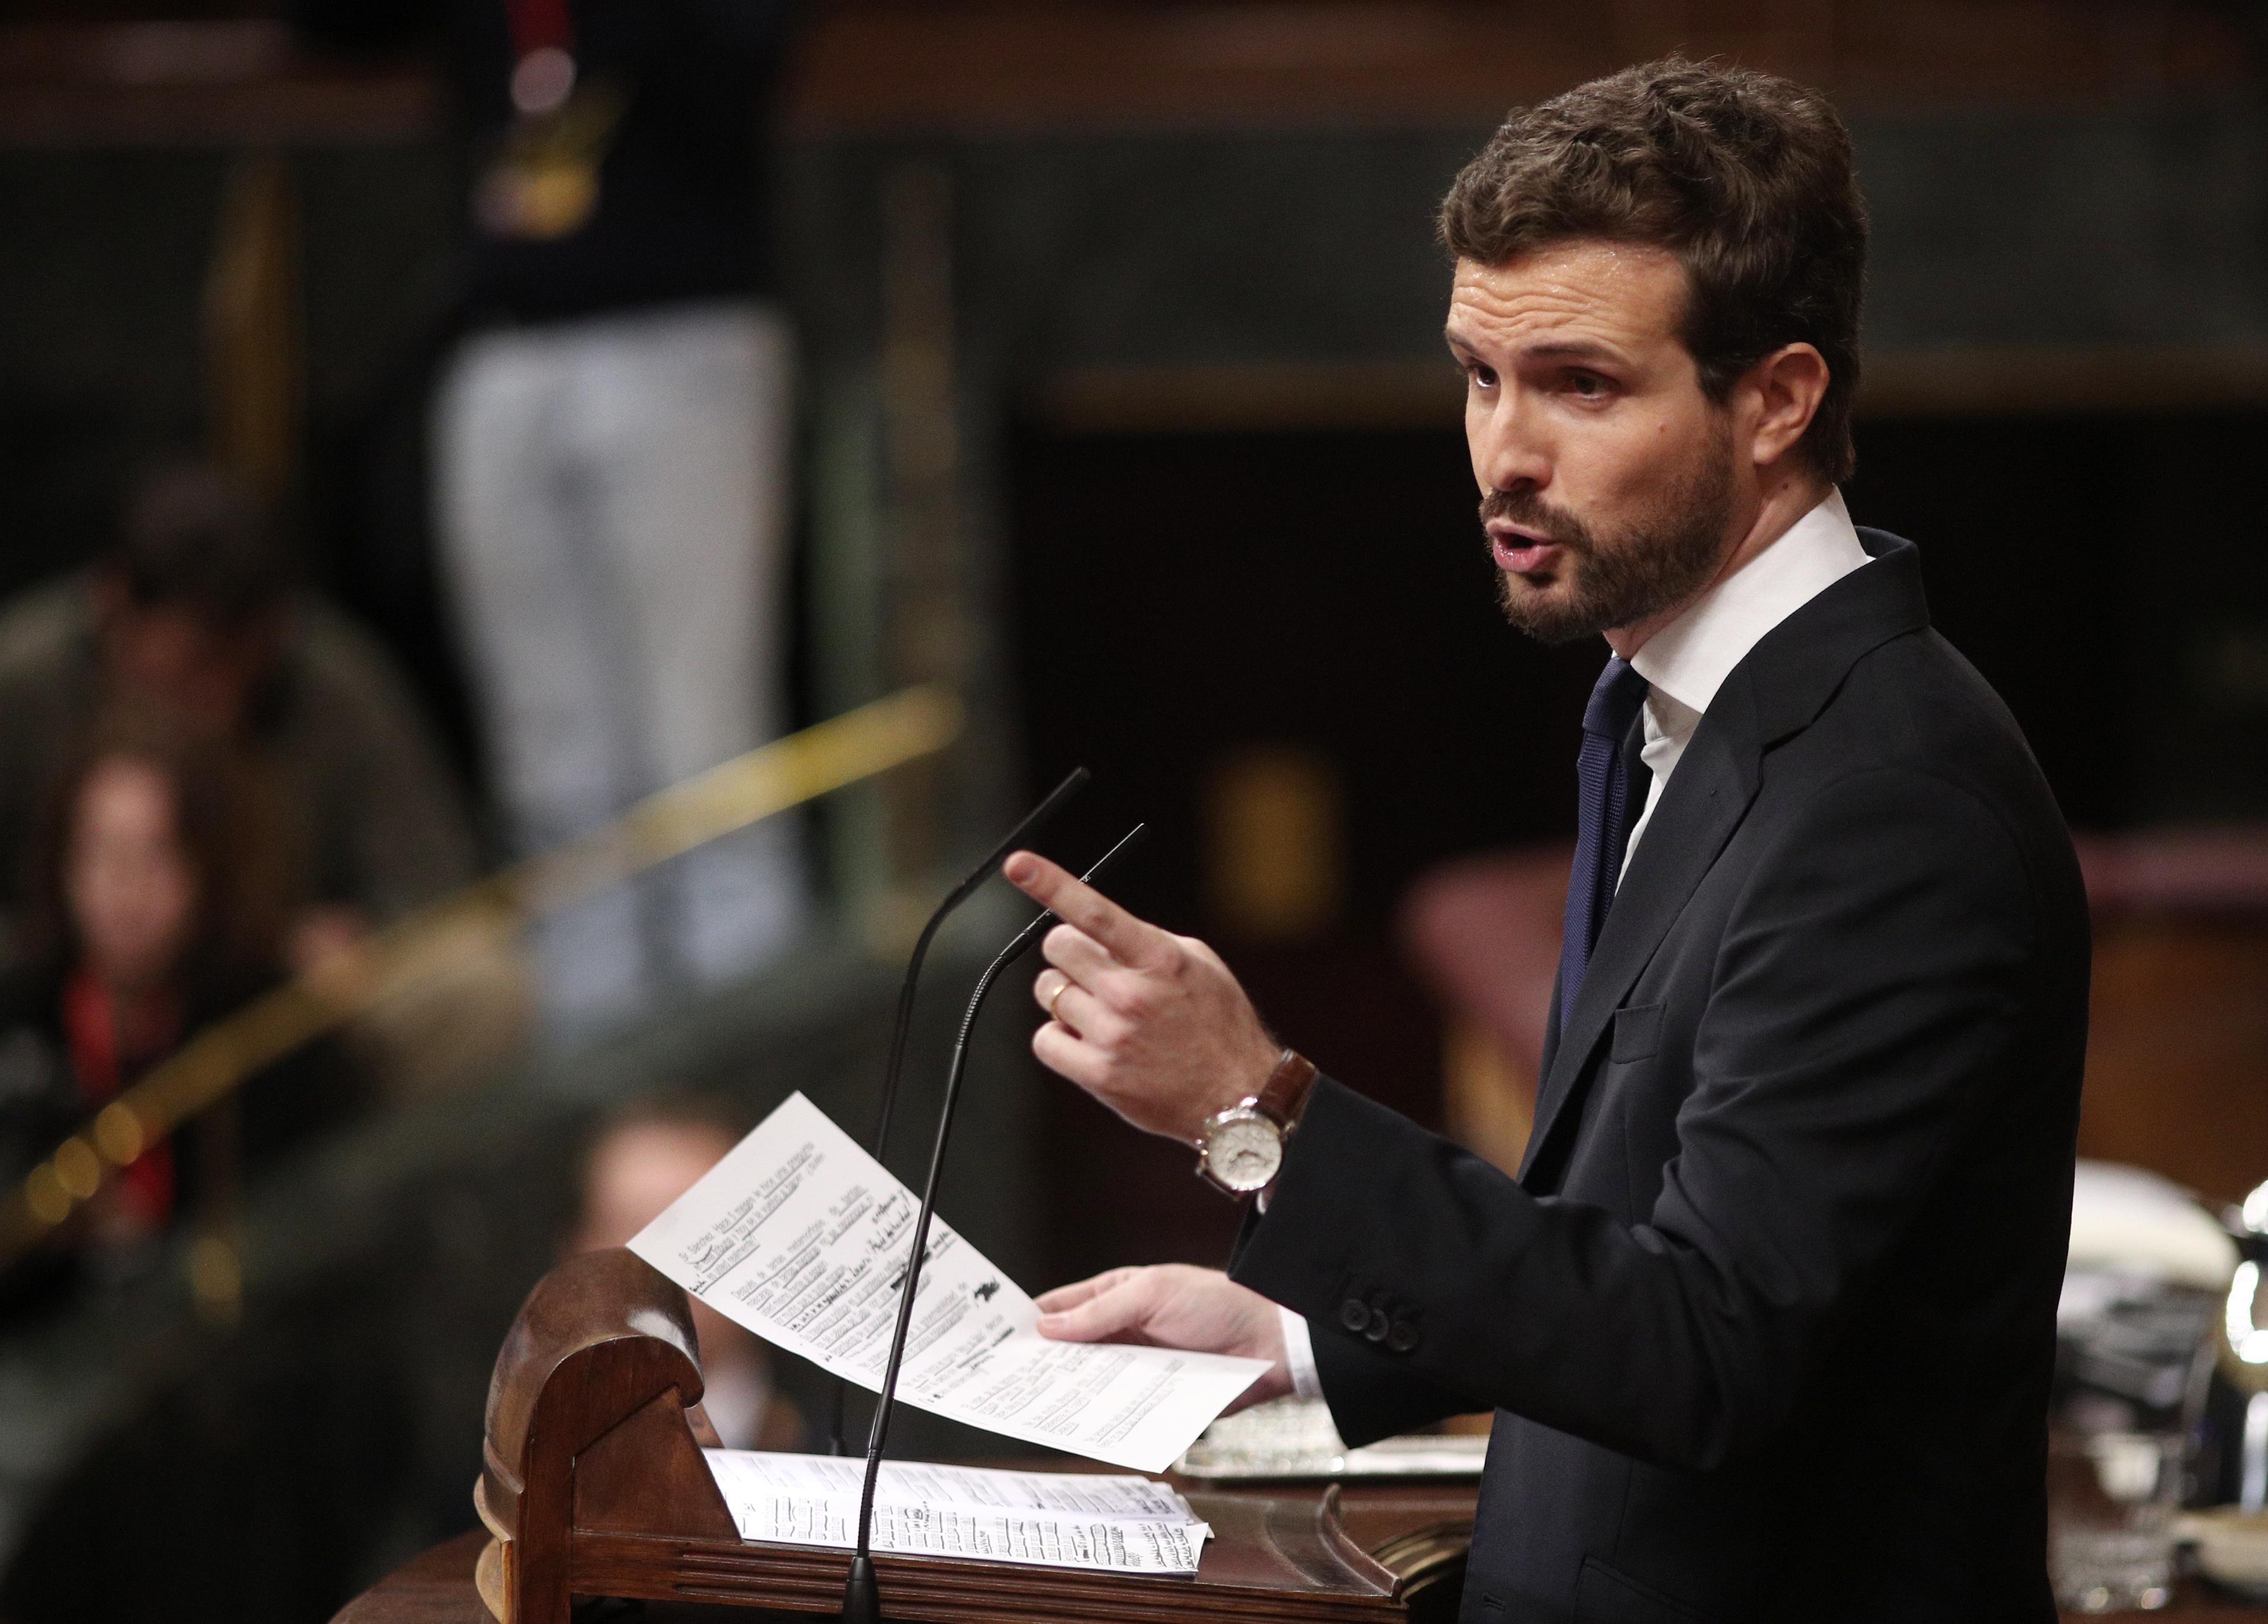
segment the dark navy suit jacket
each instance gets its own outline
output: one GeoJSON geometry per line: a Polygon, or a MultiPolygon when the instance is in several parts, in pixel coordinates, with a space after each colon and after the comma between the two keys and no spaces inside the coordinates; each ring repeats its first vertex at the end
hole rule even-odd
{"type": "Polygon", "coordinates": [[[1233,1275],[1308,1318],[1322,1385],[1342,1433],[1355,1444],[1462,1411],[1497,1409],[1462,1616],[1467,1624],[1795,1620],[1997,1624],[2054,1617],[2044,1575],[2044,1420],[2064,1260],[2085,1029],[2089,932],[2066,827],[2013,719],[1976,672],[1930,628],[1914,547],[1867,531],[1873,558],[1774,628],[1727,678],[1670,778],[1616,894],[1568,1023],[1549,1035],[1531,1148],[1516,1179],[1328,1078],[1317,1084],[1270,1203],[1241,1236],[1233,1275]]]}

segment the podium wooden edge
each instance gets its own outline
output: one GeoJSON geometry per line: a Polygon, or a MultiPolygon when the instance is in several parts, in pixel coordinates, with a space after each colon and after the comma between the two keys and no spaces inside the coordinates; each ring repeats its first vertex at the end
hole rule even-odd
{"type": "Polygon", "coordinates": [[[1437,1595],[1455,1598],[1462,1595],[1475,1525],[1469,1507],[1465,1515],[1426,1520],[1394,1535],[1367,1551],[1372,1559],[1395,1576],[1397,1597],[1413,1614],[1439,1613],[1445,1617],[1455,1610],[1454,1598],[1447,1608],[1431,1605],[1437,1595]]]}
{"type": "Polygon", "coordinates": [[[1334,1482],[1328,1485],[1315,1512],[1318,1532],[1347,1566],[1390,1594],[1398,1587],[1399,1575],[1361,1547],[1347,1532],[1341,1517],[1341,1485],[1334,1482]]]}
{"type": "Polygon", "coordinates": [[[504,1543],[491,1534],[481,1550],[475,1565],[474,1582],[476,1595],[491,1619],[501,1621],[506,1617],[508,1604],[504,1584],[503,1565],[504,1543]]]}
{"type": "Polygon", "coordinates": [[[738,1533],[684,1415],[703,1393],[688,1304],[682,1290],[625,1249],[611,1248],[583,1254],[559,1264],[530,1291],[499,1351],[486,1405],[482,1471],[475,1488],[475,1508],[498,1547],[490,1569],[503,1606],[490,1605],[501,1624],[569,1624],[574,1533],[579,1525],[733,1539],[738,1533]]]}
{"type": "MultiPolygon", "coordinates": [[[[838,1612],[850,1554],[826,1547],[765,1545],[741,1539],[688,1419],[703,1391],[686,1294],[631,1253],[616,1248],[568,1260],[532,1290],[501,1348],[492,1377],[475,1508],[491,1539],[475,1563],[474,1586],[497,1624],[568,1624],[575,1596],[714,1603],[828,1615],[838,1612]]],[[[946,1556],[887,1554],[875,1559],[890,1618],[951,1624],[999,1619],[1185,1624],[1191,1614],[1265,1624],[1325,1624],[1407,1618],[1402,1598],[1428,1567],[1381,1561],[1347,1532],[1336,1484],[1319,1499],[1195,1492],[1191,1505],[1216,1529],[1194,1576],[1138,1576],[946,1556]]]]}

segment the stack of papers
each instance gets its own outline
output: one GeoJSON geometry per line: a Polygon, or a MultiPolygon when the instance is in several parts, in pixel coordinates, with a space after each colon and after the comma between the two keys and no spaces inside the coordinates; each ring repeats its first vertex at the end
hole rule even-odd
{"type": "MultiPolygon", "coordinates": [[[[1193,1575],[1208,1528],[1177,1493],[1140,1476],[1018,1472],[885,1461],[880,1469],[870,1542],[874,1552],[961,1556],[1064,1568],[1193,1575]]],[[[865,1462],[856,1459],[711,1449],[703,1452],[744,1539],[854,1548],[865,1462]]]]}
{"type": "MultiPolygon", "coordinates": [[[[799,1092],[786,1101],[629,1245],[631,1251],[698,1298],[760,1336],[871,1390],[880,1390],[907,1272],[907,1256],[918,1205],[912,1194],[799,1092]]],[[[1263,1361],[1152,1347],[1057,1342],[1040,1335],[1034,1301],[939,1218],[932,1223],[897,1395],[902,1401],[1004,1436],[1147,1472],[1164,1471],[1268,1366],[1263,1361]]]]}

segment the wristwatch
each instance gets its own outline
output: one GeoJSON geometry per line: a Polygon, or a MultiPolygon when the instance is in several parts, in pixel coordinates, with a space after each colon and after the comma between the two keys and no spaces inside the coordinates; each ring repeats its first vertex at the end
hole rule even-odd
{"type": "Polygon", "coordinates": [[[1296,1123],[1318,1074],[1314,1064],[1287,1047],[1258,1092],[1207,1118],[1196,1142],[1198,1175],[1223,1192],[1237,1198],[1263,1190],[1274,1179],[1282,1164],[1285,1137],[1296,1123]]]}

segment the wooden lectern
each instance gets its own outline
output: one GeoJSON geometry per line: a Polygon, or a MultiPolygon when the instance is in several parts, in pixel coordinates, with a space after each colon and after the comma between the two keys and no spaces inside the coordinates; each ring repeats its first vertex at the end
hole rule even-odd
{"type": "MultiPolygon", "coordinates": [[[[688,1413],[703,1393],[687,1300],[682,1291],[625,1250],[576,1257],[554,1270],[531,1293],[498,1356],[488,1403],[483,1468],[475,1495],[492,1539],[477,1560],[478,1593],[499,1624],[569,1624],[571,1598],[600,1597],[761,1608],[788,1613],[834,1613],[839,1608],[849,1553],[743,1541],[703,1458],[688,1413]]],[[[1281,1621],[1428,1619],[1453,1614],[1471,1525],[1471,1488],[1386,1488],[1344,1495],[1336,1486],[1272,1493],[1190,1494],[1192,1507],[1214,1528],[1197,1576],[1116,1575],[920,1555],[879,1555],[875,1561],[887,1617],[932,1620],[1188,1620],[1191,1616],[1281,1621]]]]}

